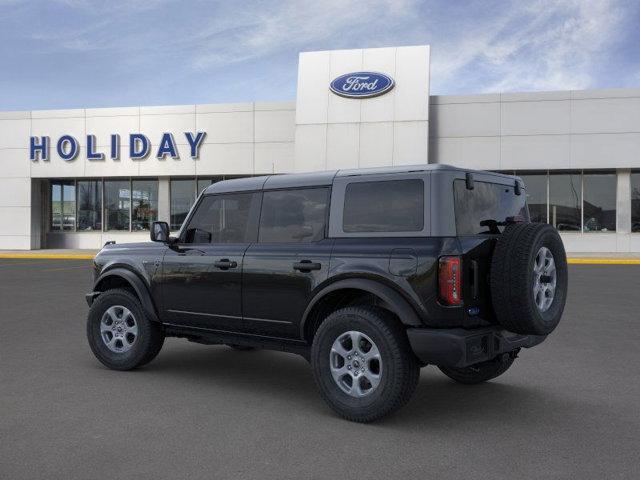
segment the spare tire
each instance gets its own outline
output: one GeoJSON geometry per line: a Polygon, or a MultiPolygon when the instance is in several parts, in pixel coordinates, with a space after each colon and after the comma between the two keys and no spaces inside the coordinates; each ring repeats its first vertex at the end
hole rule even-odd
{"type": "Polygon", "coordinates": [[[568,273],[565,250],[558,232],[551,225],[540,223],[521,223],[507,226],[497,242],[492,259],[490,275],[491,298],[498,322],[509,331],[524,334],[547,335],[557,327],[563,312],[567,295],[568,273]]]}

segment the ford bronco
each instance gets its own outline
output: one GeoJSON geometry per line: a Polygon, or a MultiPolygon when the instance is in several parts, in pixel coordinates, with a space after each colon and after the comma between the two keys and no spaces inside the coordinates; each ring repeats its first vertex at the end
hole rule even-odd
{"type": "Polygon", "coordinates": [[[223,181],[209,186],[200,195],[176,236],[171,236],[166,222],[153,222],[148,243],[106,245],[94,259],[95,282],[86,299],[90,307],[87,323],[88,342],[97,359],[111,369],[128,370],[147,364],[159,353],[166,337],[181,337],[204,344],[224,344],[239,350],[263,348],[298,353],[309,360],[321,396],[336,413],[350,420],[368,423],[404,406],[417,386],[421,366],[434,365],[454,381],[472,385],[495,378],[510,368],[521,349],[538,345],[555,329],[561,317],[567,294],[567,263],[562,241],[553,226],[529,222],[525,185],[519,177],[438,165],[425,165],[256,177],[223,181]]]}

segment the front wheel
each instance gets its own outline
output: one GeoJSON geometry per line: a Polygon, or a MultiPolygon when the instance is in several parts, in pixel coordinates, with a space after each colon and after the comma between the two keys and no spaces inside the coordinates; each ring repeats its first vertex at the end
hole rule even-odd
{"type": "Polygon", "coordinates": [[[375,307],[349,307],[335,311],[320,325],[312,344],[311,361],[315,379],[323,398],[334,411],[348,420],[359,422],[368,422],[376,420],[398,409],[408,401],[416,387],[419,377],[419,365],[410,348],[406,333],[395,317],[386,311],[375,307]]]}
{"type": "Polygon", "coordinates": [[[100,294],[91,306],[87,320],[87,336],[90,347],[97,359],[110,369],[119,370],[129,370],[144,365],[156,357],[164,343],[164,335],[162,326],[150,320],[146,315],[138,299],[129,291],[121,289],[113,289],[100,294]]]}

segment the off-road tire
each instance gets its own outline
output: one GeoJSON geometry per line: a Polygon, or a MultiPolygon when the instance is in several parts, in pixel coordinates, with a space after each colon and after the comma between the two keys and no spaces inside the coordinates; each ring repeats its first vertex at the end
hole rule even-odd
{"type": "Polygon", "coordinates": [[[365,306],[343,308],[332,313],[323,321],[315,335],[311,352],[311,363],[316,383],[323,399],[336,413],[348,420],[362,423],[374,421],[398,409],[408,402],[415,389],[419,379],[419,364],[410,347],[405,330],[394,315],[383,309],[365,306]],[[330,352],[334,341],[341,335],[349,331],[358,331],[371,338],[379,350],[382,361],[382,368],[380,372],[380,382],[374,391],[363,397],[357,398],[349,395],[339,388],[330,371],[330,352]]]}
{"type": "Polygon", "coordinates": [[[568,274],[565,249],[558,233],[551,225],[540,223],[521,223],[508,226],[498,240],[493,255],[490,274],[491,299],[498,322],[506,329],[516,333],[538,335],[548,335],[557,327],[563,312],[567,296],[568,274]],[[546,247],[552,254],[556,269],[556,285],[553,301],[546,311],[541,311],[536,304],[533,290],[535,258],[541,247],[546,247]]]}
{"type": "Polygon", "coordinates": [[[488,361],[462,368],[438,367],[445,375],[457,382],[462,384],[471,385],[482,383],[498,377],[507,371],[513,363],[516,357],[515,355],[504,355],[488,361]]]}
{"type": "Polygon", "coordinates": [[[97,359],[108,368],[116,370],[130,370],[147,364],[157,356],[163,345],[165,336],[161,325],[149,319],[137,297],[125,289],[112,289],[100,294],[93,303],[89,311],[87,322],[87,336],[90,347],[97,359]],[[105,345],[100,332],[101,319],[108,308],[115,305],[125,306],[134,315],[138,328],[138,337],[130,350],[121,353],[113,352],[105,345]]]}

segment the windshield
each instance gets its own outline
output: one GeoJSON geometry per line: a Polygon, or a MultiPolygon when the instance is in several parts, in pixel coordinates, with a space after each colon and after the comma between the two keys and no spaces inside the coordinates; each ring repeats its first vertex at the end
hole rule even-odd
{"type": "Polygon", "coordinates": [[[516,195],[512,186],[476,181],[472,190],[466,188],[466,181],[458,178],[454,183],[454,189],[456,224],[457,235],[494,234],[502,233],[509,217],[521,216],[523,221],[529,221],[529,214],[526,202],[526,196],[523,191],[520,195],[516,195]]]}

